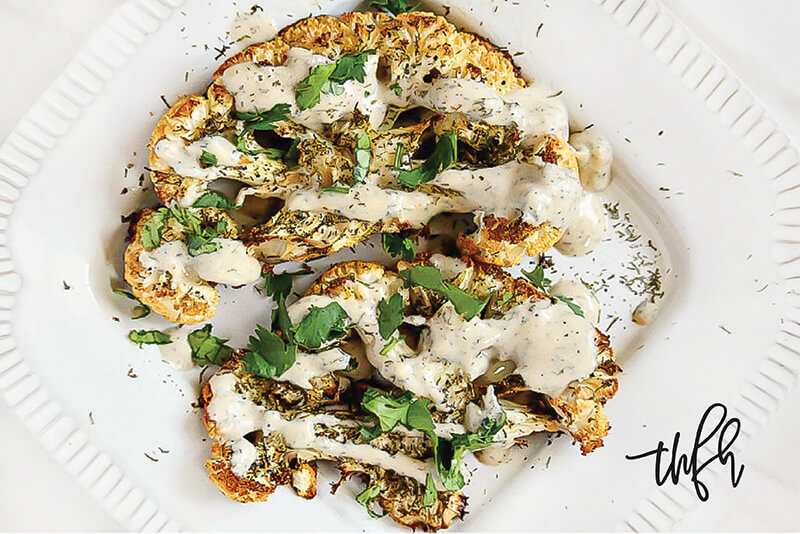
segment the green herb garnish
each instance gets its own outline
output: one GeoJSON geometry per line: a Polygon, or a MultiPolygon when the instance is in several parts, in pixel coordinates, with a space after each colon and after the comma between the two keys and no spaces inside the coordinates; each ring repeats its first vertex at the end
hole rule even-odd
{"type": "Polygon", "coordinates": [[[341,186],[326,186],[328,187],[323,187],[322,186],[321,191],[326,192],[330,192],[344,194],[348,193],[351,189],[349,187],[341,186]]]}
{"type": "Polygon", "coordinates": [[[367,0],[368,5],[371,7],[380,7],[390,12],[394,15],[411,11],[417,8],[420,4],[418,3],[412,6],[405,0],[367,0]]]}
{"type": "Polygon", "coordinates": [[[435,456],[439,477],[444,487],[449,490],[454,491],[462,488],[465,483],[461,469],[464,454],[468,451],[476,451],[486,448],[494,442],[494,436],[504,427],[506,419],[505,412],[502,412],[502,417],[498,422],[488,417],[483,420],[477,432],[468,434],[453,434],[450,440],[440,439],[436,443],[435,456]]]}
{"type": "Polygon", "coordinates": [[[227,227],[227,222],[223,219],[218,219],[216,227],[207,227],[196,233],[189,232],[185,232],[187,243],[188,253],[192,256],[214,252],[220,249],[221,243],[212,241],[220,236],[219,235],[225,231],[227,227]]]}
{"type": "Polygon", "coordinates": [[[209,191],[200,196],[192,205],[193,208],[205,208],[209,207],[223,209],[227,210],[232,209],[238,209],[239,207],[236,203],[232,202],[216,191],[209,191]]]}
{"type": "Polygon", "coordinates": [[[134,295],[130,292],[125,290],[112,288],[113,293],[123,296],[137,303],[137,306],[133,308],[131,318],[135,320],[143,318],[147,316],[151,313],[150,307],[144,304],[134,295]]]}
{"type": "Polygon", "coordinates": [[[344,56],[333,63],[320,65],[314,68],[309,75],[297,84],[295,92],[296,103],[301,110],[309,109],[320,103],[320,96],[322,92],[330,94],[340,94],[344,88],[340,87],[347,81],[353,79],[363,83],[366,75],[364,68],[368,56],[372,49],[361,52],[344,56]]]}
{"type": "Polygon", "coordinates": [[[286,151],[283,157],[283,161],[285,165],[289,168],[296,167],[299,163],[300,153],[298,149],[298,146],[300,142],[300,138],[295,138],[289,147],[286,151]]]}
{"type": "Polygon", "coordinates": [[[413,240],[408,236],[404,236],[400,234],[396,234],[382,233],[382,246],[384,251],[393,257],[401,256],[403,260],[409,262],[414,260],[416,256],[413,240]]]}
{"type": "Polygon", "coordinates": [[[244,370],[249,373],[267,378],[279,377],[289,369],[296,361],[296,345],[286,342],[279,336],[262,325],[257,325],[255,333],[248,339],[248,347],[250,351],[243,354],[244,370]]]}
{"type": "Polygon", "coordinates": [[[271,272],[266,272],[262,274],[265,282],[264,286],[264,290],[266,294],[276,300],[281,296],[285,299],[291,294],[293,286],[293,277],[309,274],[313,271],[307,270],[292,272],[285,272],[277,275],[271,272]]]}
{"type": "Polygon", "coordinates": [[[167,334],[157,330],[133,330],[129,332],[128,338],[133,342],[139,345],[140,347],[144,344],[153,344],[160,345],[172,343],[171,337],[167,334]]]}
{"type": "Polygon", "coordinates": [[[398,142],[394,157],[393,166],[394,169],[399,170],[401,169],[402,159],[404,152],[404,142],[398,142]]]}
{"type": "Polygon", "coordinates": [[[253,150],[246,147],[246,136],[249,132],[254,130],[265,131],[277,129],[275,123],[287,119],[291,109],[290,105],[286,103],[278,103],[268,110],[263,112],[233,112],[232,117],[245,122],[242,132],[238,135],[236,146],[238,151],[251,155],[266,154],[273,159],[277,159],[282,156],[282,152],[276,149],[259,149],[253,150]]]}
{"type": "Polygon", "coordinates": [[[426,183],[434,179],[439,172],[449,167],[457,158],[457,138],[454,132],[450,131],[441,135],[438,140],[433,152],[427,160],[421,165],[411,170],[401,170],[397,178],[401,183],[410,187],[415,187],[423,183],[426,183]]]}
{"type": "Polygon", "coordinates": [[[309,349],[317,349],[327,342],[344,337],[349,331],[347,325],[348,313],[336,302],[332,302],[323,308],[312,306],[307,316],[299,323],[290,327],[295,342],[309,349]]]}
{"type": "Polygon", "coordinates": [[[468,321],[478,315],[483,309],[488,301],[479,299],[454,285],[442,280],[440,271],[433,266],[417,265],[399,272],[408,285],[418,286],[438,292],[450,301],[458,314],[468,321]]]}
{"type": "Polygon", "coordinates": [[[211,330],[212,326],[209,324],[200,329],[193,331],[187,336],[187,340],[190,347],[192,360],[196,365],[203,366],[211,364],[221,366],[231,357],[234,350],[225,343],[229,340],[219,338],[211,334],[211,330]]]}
{"type": "Polygon", "coordinates": [[[359,183],[364,183],[368,174],[370,169],[371,153],[371,143],[369,135],[364,132],[357,132],[355,138],[355,144],[354,151],[355,163],[352,186],[359,183]]]}
{"type": "Polygon", "coordinates": [[[404,308],[404,300],[402,295],[398,293],[393,295],[388,299],[382,299],[378,304],[378,323],[380,335],[383,339],[388,340],[402,323],[404,316],[403,312],[404,308]]]}
{"type": "Polygon", "coordinates": [[[165,208],[161,208],[150,216],[148,220],[142,225],[142,229],[140,233],[140,237],[143,247],[148,250],[151,250],[158,247],[161,243],[163,231],[169,211],[165,208]]]}
{"type": "Polygon", "coordinates": [[[435,487],[434,483],[433,478],[429,472],[426,477],[426,481],[425,490],[422,502],[424,506],[428,506],[432,505],[435,501],[438,494],[435,487]]]}
{"type": "Polygon", "coordinates": [[[212,153],[203,150],[200,157],[200,161],[208,165],[217,165],[218,161],[217,156],[212,153]]]}
{"type": "Polygon", "coordinates": [[[403,88],[401,87],[399,83],[395,82],[389,86],[389,90],[390,88],[397,96],[401,96],[403,92],[403,88]]]}
{"type": "Polygon", "coordinates": [[[379,485],[375,484],[367,488],[356,496],[356,501],[363,506],[364,506],[371,518],[380,518],[386,515],[386,510],[383,514],[379,514],[373,511],[370,506],[371,502],[380,494],[381,488],[379,485]]]}
{"type": "Polygon", "coordinates": [[[581,317],[585,317],[584,313],[580,307],[575,303],[571,297],[554,295],[550,292],[550,288],[552,281],[544,276],[544,267],[539,263],[533,271],[529,271],[521,270],[522,274],[535,286],[551,298],[554,298],[564,303],[577,315],[581,317]]]}
{"type": "Polygon", "coordinates": [[[362,401],[362,407],[376,416],[378,420],[378,426],[383,433],[391,431],[399,423],[410,429],[419,430],[434,430],[434,424],[428,408],[430,399],[416,398],[412,392],[408,391],[396,398],[392,398],[374,388],[370,388],[365,391],[362,401]]]}
{"type": "Polygon", "coordinates": [[[395,336],[397,337],[392,337],[388,344],[385,345],[380,351],[380,355],[384,356],[388,354],[396,344],[405,339],[405,336],[395,336]]]}

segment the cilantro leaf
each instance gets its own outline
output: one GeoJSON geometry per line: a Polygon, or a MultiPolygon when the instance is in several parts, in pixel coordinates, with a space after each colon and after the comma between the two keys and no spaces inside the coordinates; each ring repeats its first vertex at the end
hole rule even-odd
{"type": "Polygon", "coordinates": [[[271,272],[266,272],[262,274],[265,283],[264,288],[266,294],[276,300],[280,296],[286,298],[291,294],[293,287],[293,277],[309,274],[313,271],[307,270],[302,270],[294,272],[285,272],[277,275],[271,272]]]}
{"type": "Polygon", "coordinates": [[[268,110],[263,112],[234,112],[232,115],[234,119],[245,121],[244,127],[237,138],[236,146],[237,150],[248,155],[267,154],[271,159],[276,159],[281,156],[273,149],[258,149],[254,150],[250,149],[246,146],[246,137],[249,132],[256,130],[264,131],[276,129],[275,122],[286,120],[292,107],[286,103],[278,103],[268,110]]]}
{"type": "Polygon", "coordinates": [[[219,366],[223,365],[232,355],[233,349],[226,344],[227,340],[211,335],[211,330],[212,326],[209,324],[200,329],[193,331],[187,336],[187,340],[190,347],[192,360],[196,365],[203,366],[211,364],[219,366]]]}
{"type": "Polygon", "coordinates": [[[427,403],[427,399],[420,399],[414,400],[414,394],[408,391],[398,397],[393,399],[375,388],[369,388],[364,393],[361,404],[363,408],[377,416],[378,420],[378,425],[382,432],[389,432],[399,423],[405,424],[407,420],[410,405],[415,402],[420,402],[427,403]]]}
{"type": "Polygon", "coordinates": [[[355,145],[354,150],[355,164],[352,185],[365,182],[366,178],[369,173],[371,157],[371,141],[369,135],[364,132],[357,132],[355,138],[355,145]]]}
{"type": "Polygon", "coordinates": [[[344,337],[349,331],[346,322],[349,317],[346,311],[336,302],[332,302],[323,308],[312,306],[307,316],[299,323],[290,327],[294,341],[309,349],[318,349],[326,342],[344,337]]]}
{"type": "Polygon", "coordinates": [[[454,285],[442,280],[440,271],[433,266],[417,265],[398,272],[408,285],[418,286],[438,292],[450,301],[458,314],[468,321],[478,315],[483,309],[488,301],[479,299],[454,285]]]}
{"type": "Polygon", "coordinates": [[[429,472],[426,477],[426,481],[425,490],[422,502],[424,506],[428,506],[432,505],[435,501],[438,494],[435,487],[432,476],[429,472]]]}
{"type": "Polygon", "coordinates": [[[207,227],[196,233],[189,232],[185,232],[187,243],[188,253],[192,256],[214,252],[220,249],[221,244],[212,240],[219,238],[220,233],[224,232],[227,227],[227,222],[223,219],[219,219],[217,223],[216,227],[207,227]]]}
{"type": "Polygon", "coordinates": [[[181,207],[177,205],[174,205],[169,208],[169,214],[174,218],[185,228],[188,228],[190,233],[201,234],[201,222],[199,218],[187,208],[181,207]]]}
{"type": "Polygon", "coordinates": [[[410,6],[407,0],[367,0],[369,6],[374,7],[381,7],[395,15],[411,11],[417,8],[420,4],[418,3],[412,6],[410,6]]]}
{"type": "Polygon", "coordinates": [[[137,303],[137,305],[132,311],[132,319],[140,319],[145,317],[149,315],[151,311],[150,307],[142,303],[135,295],[128,291],[121,289],[116,289],[112,288],[113,293],[123,296],[137,303]]]}
{"type": "Polygon", "coordinates": [[[403,260],[409,262],[414,260],[416,256],[413,240],[409,236],[405,236],[401,234],[382,233],[382,246],[384,251],[393,257],[397,256],[401,256],[403,260]]]}
{"type": "Polygon", "coordinates": [[[398,293],[393,295],[388,299],[382,299],[378,304],[378,323],[380,335],[383,339],[388,340],[403,322],[404,300],[402,295],[398,293]]]}
{"type": "Polygon", "coordinates": [[[212,153],[203,150],[200,157],[200,161],[208,165],[217,165],[218,161],[217,156],[212,153]]]}
{"type": "Polygon", "coordinates": [[[310,74],[296,85],[295,96],[297,106],[302,110],[313,108],[320,102],[320,96],[323,91],[327,94],[341,94],[340,86],[351,79],[364,83],[366,74],[364,69],[367,57],[373,50],[366,50],[361,52],[343,56],[333,63],[319,65],[312,70],[310,74]]]}
{"type": "Polygon", "coordinates": [[[573,313],[581,317],[585,317],[584,313],[578,304],[577,305],[571,297],[564,296],[558,295],[553,295],[554,297],[567,305],[573,313]]]}
{"type": "Polygon", "coordinates": [[[307,77],[298,82],[295,89],[295,97],[298,107],[302,110],[309,109],[320,103],[320,95],[323,87],[329,80],[336,67],[335,63],[316,66],[307,77]]]}
{"type": "Polygon", "coordinates": [[[228,210],[229,209],[238,209],[239,207],[236,203],[232,202],[216,191],[208,191],[198,198],[191,206],[195,208],[203,208],[210,207],[228,210]]]}
{"type": "Polygon", "coordinates": [[[160,345],[172,343],[172,340],[169,335],[157,330],[131,330],[128,335],[128,338],[133,342],[137,344],[141,347],[144,344],[155,344],[160,345]]]}
{"type": "Polygon", "coordinates": [[[273,328],[277,327],[281,332],[283,336],[289,343],[294,344],[292,323],[288,315],[288,311],[286,305],[286,300],[284,296],[279,296],[276,300],[276,306],[272,313],[272,324],[273,328]]]}
{"type": "Polygon", "coordinates": [[[356,501],[363,506],[364,506],[371,518],[380,518],[389,513],[384,510],[384,514],[379,514],[373,511],[370,506],[372,500],[379,496],[381,489],[380,485],[376,484],[367,488],[356,496],[356,501]]]}
{"type": "Polygon", "coordinates": [[[544,267],[539,263],[533,271],[529,271],[521,270],[522,274],[535,286],[548,296],[556,299],[564,303],[570,308],[572,312],[581,317],[585,317],[583,310],[574,301],[571,297],[562,296],[558,295],[554,295],[550,292],[550,288],[552,281],[544,276],[544,267]]]}
{"type": "Polygon", "coordinates": [[[389,86],[389,89],[393,91],[397,96],[401,96],[403,92],[403,88],[401,87],[399,83],[395,82],[389,86]]]}
{"type": "Polygon", "coordinates": [[[268,378],[281,376],[296,362],[296,345],[286,342],[277,335],[262,325],[257,325],[255,335],[251,336],[248,341],[249,352],[245,353],[243,357],[244,369],[248,373],[268,378]]]}
{"type": "Polygon", "coordinates": [[[278,103],[268,110],[263,112],[256,113],[244,112],[234,112],[233,117],[238,120],[242,120],[245,122],[244,131],[257,130],[274,130],[276,127],[274,123],[280,121],[286,120],[292,107],[287,103],[278,103]]]}
{"type": "Polygon", "coordinates": [[[398,180],[403,184],[412,187],[428,182],[434,179],[438,173],[447,168],[457,159],[457,138],[454,132],[450,131],[441,135],[438,140],[433,152],[427,160],[421,165],[411,170],[401,170],[398,176],[398,180]]]}
{"type": "Polygon", "coordinates": [[[469,434],[453,434],[450,440],[440,439],[435,445],[435,459],[439,476],[444,487],[449,490],[454,491],[461,489],[465,483],[461,469],[464,454],[468,451],[476,451],[485,448],[494,443],[494,436],[504,427],[506,420],[505,411],[499,422],[489,418],[483,420],[477,432],[469,434]]]}
{"type": "Polygon", "coordinates": [[[163,230],[165,226],[167,217],[170,212],[165,208],[161,208],[153,213],[143,225],[140,233],[140,237],[143,247],[148,250],[151,250],[158,247],[161,243],[163,230]]]}
{"type": "Polygon", "coordinates": [[[552,282],[551,280],[545,277],[542,264],[538,264],[533,271],[526,271],[522,268],[521,273],[535,286],[539,289],[546,292],[552,282]]]}

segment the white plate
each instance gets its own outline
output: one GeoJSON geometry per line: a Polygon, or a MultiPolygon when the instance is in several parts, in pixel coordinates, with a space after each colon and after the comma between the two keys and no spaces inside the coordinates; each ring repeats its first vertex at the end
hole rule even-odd
{"type": "MultiPolygon", "coordinates": [[[[726,402],[744,422],[740,447],[760,429],[800,370],[797,286],[800,279],[800,242],[792,235],[800,224],[800,176],[797,153],[734,75],[655,0],[500,2],[473,0],[451,9],[450,19],[510,48],[524,72],[560,89],[578,124],[592,123],[610,139],[616,153],[615,184],[609,196],[629,210],[643,234],[658,244],[667,292],[661,317],[645,330],[619,320],[610,333],[624,370],[620,393],[606,406],[613,428],[603,448],[585,458],[564,438],[547,447],[538,439],[510,465],[498,471],[482,467],[470,489],[470,515],[454,529],[551,530],[668,529],[697,501],[688,485],[655,489],[651,464],[625,461],[624,455],[648,450],[678,430],[691,435],[701,414],[712,401],[726,402]]],[[[91,40],[0,148],[0,391],[41,441],[129,529],[199,529],[394,529],[390,521],[370,521],[352,499],[355,484],[330,497],[321,483],[320,497],[308,503],[281,489],[266,503],[244,506],[227,501],[207,480],[202,463],[209,453],[198,417],[190,405],[195,397],[197,374],[170,371],[152,350],[138,350],[126,341],[126,308],[108,290],[109,279],[118,277],[120,243],[124,230],[118,219],[143,201],[138,186],[147,138],[163,107],[158,95],[202,91],[216,63],[214,53],[236,10],[225,1],[181,3],[177,0],[134,0],[125,5],[91,40]]],[[[338,13],[360,5],[354,1],[273,1],[260,3],[282,25],[312,13],[338,13]]],[[[246,293],[228,291],[225,307],[247,312],[247,318],[219,330],[240,341],[256,319],[267,315],[267,304],[246,293]]],[[[603,266],[557,260],[557,268],[578,273],[624,268],[626,252],[609,241],[594,254],[603,266]]],[[[612,313],[626,316],[638,301],[618,287],[602,297],[612,313]]]]}

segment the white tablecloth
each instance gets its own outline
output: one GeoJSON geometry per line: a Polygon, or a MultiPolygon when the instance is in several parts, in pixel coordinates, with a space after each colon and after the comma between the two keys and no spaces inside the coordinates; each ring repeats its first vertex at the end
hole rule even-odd
{"type": "MultiPolygon", "coordinates": [[[[733,68],[761,99],[795,143],[800,142],[800,36],[800,0],[665,0],[668,5],[733,68]]],[[[0,72],[0,139],[4,138],[24,113],[77,50],[83,38],[123,0],[0,0],[0,72]]],[[[800,530],[800,463],[797,459],[797,445],[800,441],[800,388],[795,387],[764,432],[751,443],[742,459],[747,468],[739,488],[733,489],[723,480],[713,486],[711,501],[697,505],[677,527],[682,530],[800,530]]],[[[50,458],[5,405],[0,400],[0,530],[70,530],[103,531],[120,529],[116,522],[50,458]]]]}

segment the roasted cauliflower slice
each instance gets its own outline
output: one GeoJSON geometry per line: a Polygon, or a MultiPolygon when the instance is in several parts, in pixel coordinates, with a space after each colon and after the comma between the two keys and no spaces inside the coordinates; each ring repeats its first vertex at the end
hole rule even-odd
{"type": "MultiPolygon", "coordinates": [[[[469,89],[476,83],[499,96],[528,86],[508,54],[476,35],[460,31],[440,16],[417,12],[401,14],[395,18],[373,12],[310,17],[283,29],[274,40],[252,46],[228,59],[219,67],[205,96],[187,96],[169,110],[159,122],[150,140],[150,165],[156,192],[163,202],[190,205],[218,178],[232,179],[246,184],[236,200],[241,204],[248,195],[288,200],[296,191],[347,188],[353,183],[355,131],[369,133],[372,157],[369,169],[379,188],[410,192],[394,175],[399,165],[407,168],[420,163],[412,158],[425,145],[448,130],[456,133],[460,150],[456,168],[477,169],[519,161],[533,164],[535,155],[542,164],[578,171],[574,154],[565,139],[569,132],[563,124],[529,137],[512,122],[507,125],[490,124],[482,118],[488,111],[463,109],[462,105],[428,95],[440,81],[469,89]],[[284,66],[297,48],[333,60],[371,49],[378,58],[375,77],[382,86],[391,88],[386,119],[381,126],[359,106],[315,131],[284,116],[274,116],[268,133],[279,140],[259,141],[245,116],[236,109],[238,96],[226,74],[233,69],[254,66],[284,66]],[[431,87],[421,91],[409,85],[412,80],[422,80],[431,87]],[[535,154],[524,154],[536,143],[535,154]],[[201,160],[203,154],[212,154],[212,159],[201,160]]],[[[290,209],[285,208],[266,223],[246,231],[264,261],[301,260],[332,253],[358,243],[376,231],[393,232],[424,226],[426,219],[406,220],[402,214],[348,210],[341,212],[324,198],[310,203],[320,208],[309,208],[308,197],[290,209]],[[290,234],[293,227],[299,228],[296,236],[290,234]]],[[[535,222],[478,210],[476,233],[459,236],[458,244],[463,254],[473,255],[486,262],[504,265],[518,264],[523,253],[534,254],[549,248],[565,231],[547,220],[535,222]]],[[[431,183],[417,188],[421,196],[402,201],[408,204],[432,203],[447,212],[461,193],[431,183]]]]}
{"type": "Polygon", "coordinates": [[[250,282],[259,277],[261,268],[257,260],[248,256],[245,247],[238,240],[240,229],[229,215],[215,208],[182,211],[177,207],[172,209],[162,208],[158,210],[144,209],[131,225],[131,241],[125,251],[125,280],[130,284],[133,294],[144,304],[170,321],[190,325],[210,319],[214,315],[220,295],[213,285],[217,282],[239,285],[250,282]],[[195,231],[209,227],[214,228],[214,244],[225,256],[213,251],[193,256],[186,239],[199,237],[188,233],[185,217],[191,217],[190,225],[196,225],[195,231]]]}

